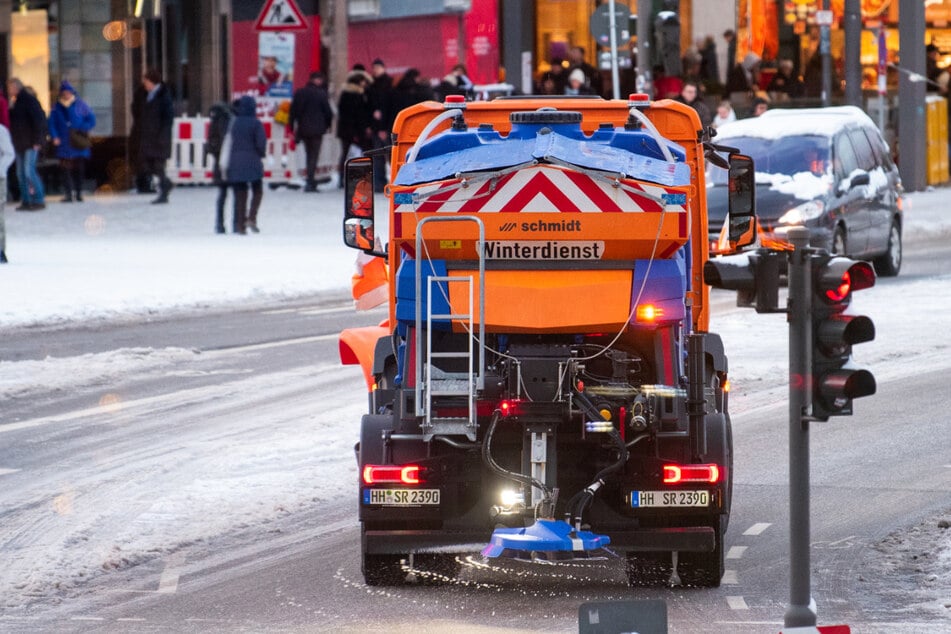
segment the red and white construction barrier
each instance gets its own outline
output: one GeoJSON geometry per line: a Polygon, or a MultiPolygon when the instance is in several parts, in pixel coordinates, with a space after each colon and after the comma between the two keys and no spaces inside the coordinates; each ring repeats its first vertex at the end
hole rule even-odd
{"type": "MultiPolygon", "coordinates": [[[[166,173],[175,185],[212,185],[214,158],[204,152],[210,121],[208,117],[177,117],[173,124],[172,155],[167,164],[166,173]]],[[[264,181],[271,189],[281,186],[302,187],[305,181],[305,155],[303,147],[297,146],[285,126],[268,117],[262,117],[267,143],[264,161],[264,181]]],[[[336,176],[339,153],[339,143],[332,134],[326,134],[323,140],[316,175],[318,182],[327,182],[336,176]]]]}

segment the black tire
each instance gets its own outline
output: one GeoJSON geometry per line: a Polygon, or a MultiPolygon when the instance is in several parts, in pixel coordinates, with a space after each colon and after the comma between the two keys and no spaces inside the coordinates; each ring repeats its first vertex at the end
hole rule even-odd
{"type": "Polygon", "coordinates": [[[842,226],[837,226],[834,232],[832,241],[831,252],[834,255],[840,255],[844,256],[847,255],[847,245],[845,231],[842,226]]]}
{"type": "Polygon", "coordinates": [[[715,546],[713,552],[681,552],[679,558],[678,572],[684,585],[696,587],[719,587],[725,568],[725,553],[724,538],[726,531],[726,516],[719,515],[710,522],[715,532],[715,546]]]}
{"type": "MultiPolygon", "coordinates": [[[[406,556],[401,554],[367,554],[367,539],[364,528],[361,541],[362,569],[365,582],[368,586],[390,586],[404,583],[407,572],[402,563],[406,556]]],[[[363,464],[379,462],[383,457],[383,446],[382,431],[393,427],[393,416],[363,415],[361,423],[361,439],[357,448],[359,467],[358,472],[362,471],[363,464]]]]}
{"type": "Polygon", "coordinates": [[[888,243],[886,253],[872,261],[877,275],[884,277],[890,277],[897,276],[900,271],[902,260],[902,244],[901,229],[897,220],[893,220],[890,230],[888,243]]]}
{"type": "Polygon", "coordinates": [[[403,556],[388,554],[369,554],[362,552],[362,571],[366,585],[371,586],[391,586],[402,585],[405,581],[407,572],[403,565],[403,556]]]}

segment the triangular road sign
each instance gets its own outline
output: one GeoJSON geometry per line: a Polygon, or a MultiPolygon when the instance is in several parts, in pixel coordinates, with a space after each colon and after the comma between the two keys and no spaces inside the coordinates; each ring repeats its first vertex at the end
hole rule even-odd
{"type": "Polygon", "coordinates": [[[255,30],[262,31],[307,30],[308,26],[302,13],[294,0],[267,0],[254,25],[255,30]]]}

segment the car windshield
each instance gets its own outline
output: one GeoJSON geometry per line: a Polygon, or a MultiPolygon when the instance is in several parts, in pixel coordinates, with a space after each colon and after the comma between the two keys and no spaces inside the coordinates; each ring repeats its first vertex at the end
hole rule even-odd
{"type": "MultiPolygon", "coordinates": [[[[775,175],[783,175],[791,177],[804,173],[820,176],[827,173],[829,158],[828,137],[817,136],[790,136],[771,138],[749,137],[733,137],[716,141],[724,145],[738,148],[741,153],[751,156],[754,162],[758,182],[771,181],[775,175]]],[[[726,184],[728,180],[727,170],[714,167],[708,170],[708,182],[717,185],[726,184]]]]}

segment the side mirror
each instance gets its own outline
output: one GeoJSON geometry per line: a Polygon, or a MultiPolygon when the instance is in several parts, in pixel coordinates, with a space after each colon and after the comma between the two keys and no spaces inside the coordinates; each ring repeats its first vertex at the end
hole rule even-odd
{"type": "Polygon", "coordinates": [[[859,186],[866,186],[870,184],[870,176],[868,172],[861,172],[856,174],[851,178],[850,187],[853,188],[859,186]]]}
{"type": "Polygon", "coordinates": [[[361,250],[371,255],[385,256],[385,253],[377,252],[374,247],[376,238],[375,227],[373,179],[372,159],[363,157],[347,160],[344,171],[345,191],[343,233],[344,243],[349,247],[361,250]]]}
{"type": "Polygon", "coordinates": [[[756,237],[755,196],[755,172],[753,160],[748,156],[732,152],[729,156],[729,221],[728,238],[732,248],[745,246],[753,243],[756,237]]]}

